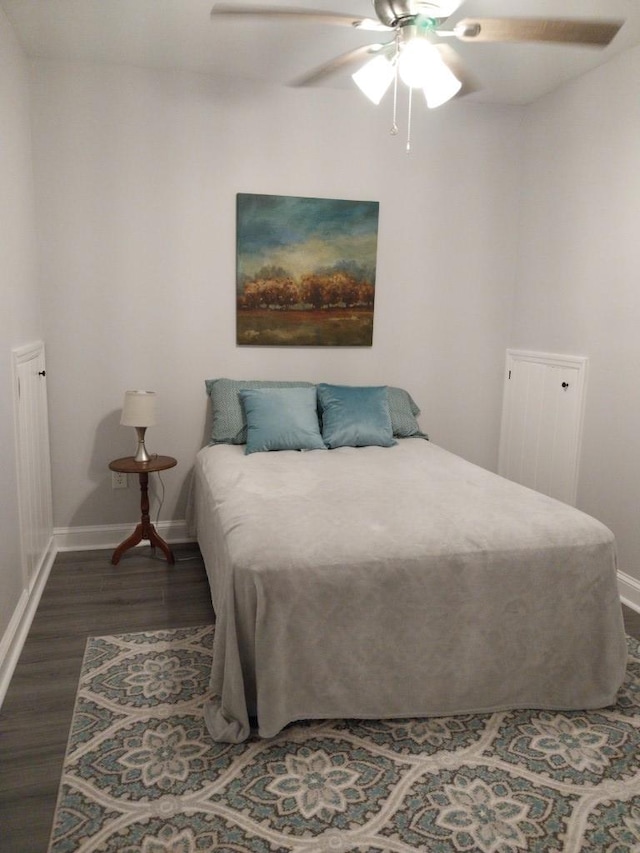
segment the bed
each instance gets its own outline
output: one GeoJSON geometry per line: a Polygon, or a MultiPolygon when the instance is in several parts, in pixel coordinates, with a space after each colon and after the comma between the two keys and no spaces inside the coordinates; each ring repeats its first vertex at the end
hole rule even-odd
{"type": "Polygon", "coordinates": [[[614,536],[604,525],[580,511],[486,471],[432,443],[416,430],[412,436],[394,433],[391,444],[247,453],[247,445],[228,442],[211,444],[197,453],[193,499],[197,536],[207,570],[216,617],[211,690],[204,716],[213,739],[240,743],[252,733],[271,738],[292,721],[327,718],[403,718],[478,713],[517,708],[590,709],[612,704],[626,672],[626,645],[616,579],[614,536]]]}

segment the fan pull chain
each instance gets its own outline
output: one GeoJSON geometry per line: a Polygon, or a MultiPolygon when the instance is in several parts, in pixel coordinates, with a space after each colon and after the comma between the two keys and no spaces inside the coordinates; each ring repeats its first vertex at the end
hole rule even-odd
{"type": "Polygon", "coordinates": [[[393,119],[390,131],[390,135],[398,135],[397,114],[398,79],[399,75],[399,65],[398,61],[400,48],[400,43],[399,32],[396,32],[396,49],[394,57],[394,83],[393,106],[393,119]]]}
{"type": "Polygon", "coordinates": [[[408,119],[407,134],[406,153],[410,155],[411,149],[411,130],[412,108],[412,98],[413,88],[409,86],[408,119]]]}
{"type": "Polygon", "coordinates": [[[391,135],[398,135],[397,114],[397,81],[398,73],[396,68],[394,87],[393,110],[393,116],[392,125],[390,131],[391,135]]]}

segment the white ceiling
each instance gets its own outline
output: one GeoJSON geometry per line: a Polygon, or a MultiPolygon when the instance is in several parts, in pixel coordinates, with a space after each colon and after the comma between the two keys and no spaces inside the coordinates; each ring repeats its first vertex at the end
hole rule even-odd
{"type": "MultiPolygon", "coordinates": [[[[305,23],[292,24],[281,21],[210,19],[211,0],[0,0],[27,54],[32,57],[126,64],[143,67],[188,70],[226,77],[237,77],[285,85],[300,75],[359,45],[381,40],[379,34],[354,31],[349,28],[305,23]]],[[[481,86],[479,91],[467,97],[478,101],[504,103],[528,103],[611,58],[618,53],[640,43],[640,0],[466,0],[450,22],[466,16],[495,17],[541,17],[622,19],[626,24],[606,49],[560,45],[451,43],[481,86]]],[[[372,0],[246,0],[254,5],[294,6],[374,17],[372,0]]],[[[346,72],[323,81],[322,86],[342,88],[353,85],[346,72]]]]}

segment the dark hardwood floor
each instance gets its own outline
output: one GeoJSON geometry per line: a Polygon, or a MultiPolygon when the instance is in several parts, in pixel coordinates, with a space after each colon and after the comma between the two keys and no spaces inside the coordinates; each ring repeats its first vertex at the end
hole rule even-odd
{"type": "MultiPolygon", "coordinates": [[[[214,620],[206,574],[197,545],[175,546],[176,564],[172,568],[161,558],[154,558],[146,547],[127,553],[117,567],[110,564],[111,551],[91,551],[58,554],[0,714],[0,853],[46,853],[85,643],[88,636],[207,624],[214,620]]],[[[640,640],[640,615],[624,607],[627,631],[640,640]]]]}
{"type": "Polygon", "coordinates": [[[640,612],[637,612],[623,605],[623,611],[626,630],[629,635],[640,640],[640,612]]]}
{"type": "Polygon", "coordinates": [[[126,553],[117,566],[110,565],[111,551],[90,551],[58,554],[0,713],[0,853],[46,853],[79,675],[87,637],[136,631],[209,624],[214,620],[208,584],[202,559],[196,544],[173,547],[176,560],[175,566],[169,566],[159,552],[153,557],[148,547],[126,553]]]}

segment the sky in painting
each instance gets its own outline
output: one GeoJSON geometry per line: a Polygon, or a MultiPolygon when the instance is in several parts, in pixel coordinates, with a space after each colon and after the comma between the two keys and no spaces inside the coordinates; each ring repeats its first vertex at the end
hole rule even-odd
{"type": "Polygon", "coordinates": [[[248,194],[238,194],[237,203],[238,281],[254,275],[262,266],[280,266],[296,277],[344,261],[351,261],[375,271],[379,202],[248,194]]]}

